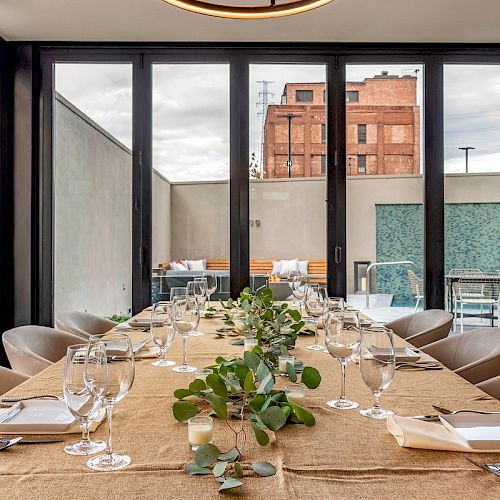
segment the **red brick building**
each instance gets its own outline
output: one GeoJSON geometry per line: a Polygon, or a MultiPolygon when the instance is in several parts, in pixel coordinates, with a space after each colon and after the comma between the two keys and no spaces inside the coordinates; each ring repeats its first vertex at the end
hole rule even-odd
{"type": "MultiPolygon", "coordinates": [[[[347,150],[346,175],[395,175],[420,173],[420,112],[417,100],[416,77],[391,75],[386,72],[360,82],[346,82],[347,150]]],[[[286,83],[280,105],[269,105],[264,126],[264,154],[263,169],[265,178],[288,177],[288,122],[291,121],[292,177],[323,176],[326,172],[326,124],[325,83],[286,83]]]]}

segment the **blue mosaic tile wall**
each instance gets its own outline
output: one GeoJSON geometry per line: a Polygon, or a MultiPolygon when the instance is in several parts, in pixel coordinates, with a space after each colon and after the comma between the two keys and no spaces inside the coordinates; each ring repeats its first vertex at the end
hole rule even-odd
{"type": "MultiPolygon", "coordinates": [[[[459,203],[445,205],[445,271],[447,272],[452,268],[478,268],[486,272],[493,272],[500,268],[500,203],[459,203]]],[[[417,264],[417,274],[422,277],[423,265],[423,206],[418,204],[385,204],[376,206],[376,250],[377,262],[404,260],[411,260],[417,264]]],[[[395,266],[378,268],[376,279],[378,293],[394,294],[393,305],[411,302],[412,298],[406,272],[407,266],[395,266]]]]}

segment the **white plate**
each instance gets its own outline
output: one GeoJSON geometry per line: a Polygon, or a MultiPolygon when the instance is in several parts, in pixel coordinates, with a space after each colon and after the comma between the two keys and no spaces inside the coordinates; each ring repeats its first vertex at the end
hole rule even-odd
{"type": "Polygon", "coordinates": [[[496,450],[500,449],[500,414],[480,414],[464,413],[453,415],[440,415],[440,419],[444,426],[446,427],[459,437],[464,443],[472,449],[483,450],[496,450]]]}
{"type": "Polygon", "coordinates": [[[21,402],[21,411],[6,422],[0,424],[0,432],[10,433],[15,432],[20,434],[25,433],[61,433],[69,431],[71,427],[75,422],[75,418],[71,414],[63,401],[47,400],[30,400],[21,402]]]}
{"type": "MultiPolygon", "coordinates": [[[[421,358],[421,354],[407,347],[401,348],[395,348],[395,362],[416,362],[421,358]]],[[[369,350],[378,358],[383,360],[383,358],[389,355],[385,353],[389,350],[388,349],[378,348],[373,348],[369,350]]]]}

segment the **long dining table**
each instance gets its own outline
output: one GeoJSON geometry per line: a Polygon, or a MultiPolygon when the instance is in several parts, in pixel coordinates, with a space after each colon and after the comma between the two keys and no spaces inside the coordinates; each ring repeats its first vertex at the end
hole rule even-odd
{"type": "MultiPolygon", "coordinates": [[[[329,354],[305,349],[313,338],[300,335],[294,352],[295,357],[321,371],[322,383],[316,390],[309,390],[306,405],[315,416],[317,424],[311,428],[300,425],[289,425],[277,432],[267,447],[259,447],[250,429],[242,460],[245,476],[244,486],[223,495],[249,499],[406,498],[477,498],[481,495],[500,499],[500,478],[475,467],[465,460],[466,453],[401,448],[387,429],[386,422],[362,417],[357,410],[336,410],[326,406],[325,401],[338,397],[340,390],[340,365],[329,354]],[[277,472],[273,477],[258,477],[249,466],[254,461],[268,461],[275,465],[277,472]]],[[[126,452],[133,461],[128,468],[115,472],[95,472],[86,467],[87,458],[67,455],[63,450],[64,443],[16,445],[0,454],[0,499],[86,499],[109,498],[174,499],[219,498],[218,485],[211,476],[187,476],[184,471],[185,464],[194,461],[187,440],[187,424],[176,421],[172,413],[174,389],[187,387],[194,377],[151,365],[152,358],[136,361],[136,374],[132,389],[114,409],[113,440],[115,452],[126,452]]],[[[404,416],[434,413],[432,404],[454,409],[465,408],[500,410],[499,402],[445,368],[439,371],[397,371],[390,387],[381,397],[382,406],[404,416]]],[[[231,345],[230,338],[218,338],[214,331],[224,323],[219,319],[203,319],[198,328],[205,336],[191,337],[188,344],[188,362],[198,367],[210,366],[218,354],[227,358],[242,356],[243,346],[231,345]]],[[[8,393],[18,396],[49,392],[62,395],[63,362],[61,360],[8,393]]],[[[347,396],[360,403],[360,408],[372,405],[372,395],[362,380],[358,365],[350,362],[347,372],[347,396]]],[[[214,419],[214,443],[223,451],[233,447],[232,435],[222,421],[214,419]]],[[[182,340],[177,337],[168,352],[168,358],[180,363],[182,358],[182,340]]],[[[107,426],[105,421],[91,436],[106,440],[107,426]]],[[[470,455],[493,462],[500,462],[500,454],[470,455]]],[[[131,333],[135,341],[147,337],[147,332],[131,333]]],[[[75,439],[78,435],[63,435],[65,443],[75,439]]],[[[151,314],[144,310],[136,317],[145,318],[151,314]]],[[[278,377],[277,384],[286,385],[286,379],[278,377]]],[[[405,347],[406,341],[398,339],[397,344],[405,347]]]]}

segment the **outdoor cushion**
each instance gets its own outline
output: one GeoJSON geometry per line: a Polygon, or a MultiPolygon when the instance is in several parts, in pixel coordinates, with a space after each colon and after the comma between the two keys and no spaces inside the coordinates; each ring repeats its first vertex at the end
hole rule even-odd
{"type": "Polygon", "coordinates": [[[196,271],[204,271],[205,269],[204,261],[202,260],[188,260],[187,263],[188,261],[189,270],[196,271]]]}
{"type": "Polygon", "coordinates": [[[273,261],[272,264],[272,269],[271,274],[273,275],[277,275],[281,274],[281,269],[282,265],[281,261],[273,261]]]}
{"type": "Polygon", "coordinates": [[[281,269],[280,274],[282,275],[286,275],[290,272],[297,272],[298,268],[298,262],[297,258],[292,260],[282,260],[281,263],[281,269]]]}
{"type": "Polygon", "coordinates": [[[308,268],[309,260],[305,260],[301,261],[298,261],[297,264],[298,270],[302,275],[308,274],[308,268]]]}

